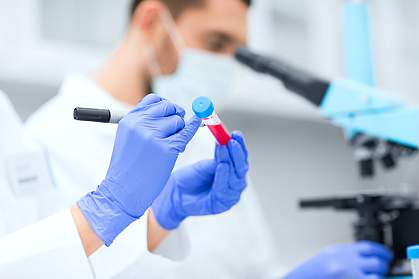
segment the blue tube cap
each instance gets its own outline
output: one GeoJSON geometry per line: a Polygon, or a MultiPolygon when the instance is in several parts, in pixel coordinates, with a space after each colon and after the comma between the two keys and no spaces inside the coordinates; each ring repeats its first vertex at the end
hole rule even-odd
{"type": "Polygon", "coordinates": [[[197,117],[201,118],[207,118],[213,114],[215,109],[214,110],[214,106],[212,102],[209,98],[203,96],[196,99],[195,99],[192,105],[192,108],[197,117]]]}
{"type": "Polygon", "coordinates": [[[419,259],[419,245],[415,245],[417,246],[411,246],[407,248],[407,254],[408,258],[412,260],[415,259],[419,259]]]}

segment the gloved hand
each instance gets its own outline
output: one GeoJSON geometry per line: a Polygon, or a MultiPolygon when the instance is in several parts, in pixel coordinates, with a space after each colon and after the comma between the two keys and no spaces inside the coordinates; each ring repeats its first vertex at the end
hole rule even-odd
{"type": "Polygon", "coordinates": [[[119,123],[111,162],[105,179],[95,191],[85,196],[79,201],[78,205],[94,231],[106,246],[110,245],[119,233],[134,221],[140,218],[149,207],[167,183],[179,154],[184,151],[186,146],[199,128],[201,121],[197,118],[193,118],[191,122],[185,125],[184,118],[185,113],[183,109],[153,94],[148,96],[119,123]]]}
{"type": "Polygon", "coordinates": [[[389,269],[389,266],[392,260],[392,253],[386,248],[380,244],[364,241],[353,244],[339,245],[328,248],[299,267],[286,276],[284,279],[304,279],[308,278],[313,279],[384,279],[389,269]]]}
{"type": "Polygon", "coordinates": [[[246,187],[246,176],[249,168],[248,161],[248,153],[243,137],[240,133],[235,132],[227,146],[223,146],[217,145],[215,151],[215,160],[210,160],[202,161],[190,166],[174,172],[170,178],[167,185],[160,195],[153,204],[152,209],[159,224],[165,229],[170,230],[177,228],[184,219],[190,216],[212,215],[221,213],[227,211],[239,202],[242,193],[246,187]]]}

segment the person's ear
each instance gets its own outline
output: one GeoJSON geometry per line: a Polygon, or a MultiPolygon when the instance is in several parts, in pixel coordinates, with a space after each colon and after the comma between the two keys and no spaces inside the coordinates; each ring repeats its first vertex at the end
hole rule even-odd
{"type": "Polygon", "coordinates": [[[138,5],[133,15],[131,24],[132,28],[139,30],[143,35],[147,36],[153,36],[152,34],[153,32],[161,22],[161,15],[165,10],[165,6],[160,1],[156,0],[147,0],[138,5]]]}

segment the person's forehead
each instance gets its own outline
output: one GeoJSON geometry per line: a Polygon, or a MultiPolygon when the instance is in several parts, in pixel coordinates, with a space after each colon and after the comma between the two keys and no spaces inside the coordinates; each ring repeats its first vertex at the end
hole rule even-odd
{"type": "Polygon", "coordinates": [[[220,15],[218,16],[225,15],[230,15],[242,16],[247,12],[248,6],[241,0],[204,0],[204,6],[203,4],[204,10],[205,10],[209,13],[211,13],[214,15],[220,15]]]}
{"type": "Polygon", "coordinates": [[[214,31],[219,31],[229,33],[235,33],[244,31],[246,28],[246,24],[248,7],[240,0],[205,0],[205,3],[202,7],[186,9],[180,15],[177,20],[177,22],[180,26],[185,25],[192,25],[198,28],[206,29],[214,31]]]}

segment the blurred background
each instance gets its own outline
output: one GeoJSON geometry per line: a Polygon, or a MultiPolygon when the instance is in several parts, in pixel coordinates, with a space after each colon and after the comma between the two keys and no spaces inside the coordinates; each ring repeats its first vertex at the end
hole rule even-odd
{"type": "MultiPolygon", "coordinates": [[[[313,212],[303,212],[298,209],[298,199],[308,197],[350,193],[361,190],[386,189],[400,190],[417,187],[416,172],[419,161],[412,159],[405,160],[398,169],[389,173],[380,173],[373,179],[363,180],[359,176],[351,147],[346,142],[342,132],[319,118],[315,109],[285,90],[277,81],[244,71],[237,81],[234,97],[222,114],[229,127],[244,130],[250,145],[252,164],[251,175],[272,231],[281,262],[285,264],[294,264],[328,244],[351,240],[351,224],[356,217],[351,214],[337,214],[331,211],[313,212]]],[[[115,46],[125,30],[129,0],[0,0],[0,88],[8,94],[22,118],[26,119],[31,113],[55,94],[65,75],[72,72],[88,73],[94,70],[115,46]]],[[[253,8],[249,27],[250,45],[259,51],[281,58],[326,77],[337,77],[343,75],[342,26],[342,12],[343,0],[256,0],[253,8]]],[[[371,1],[371,13],[375,64],[379,87],[399,96],[412,105],[419,104],[419,2],[415,0],[371,1]]]]}

